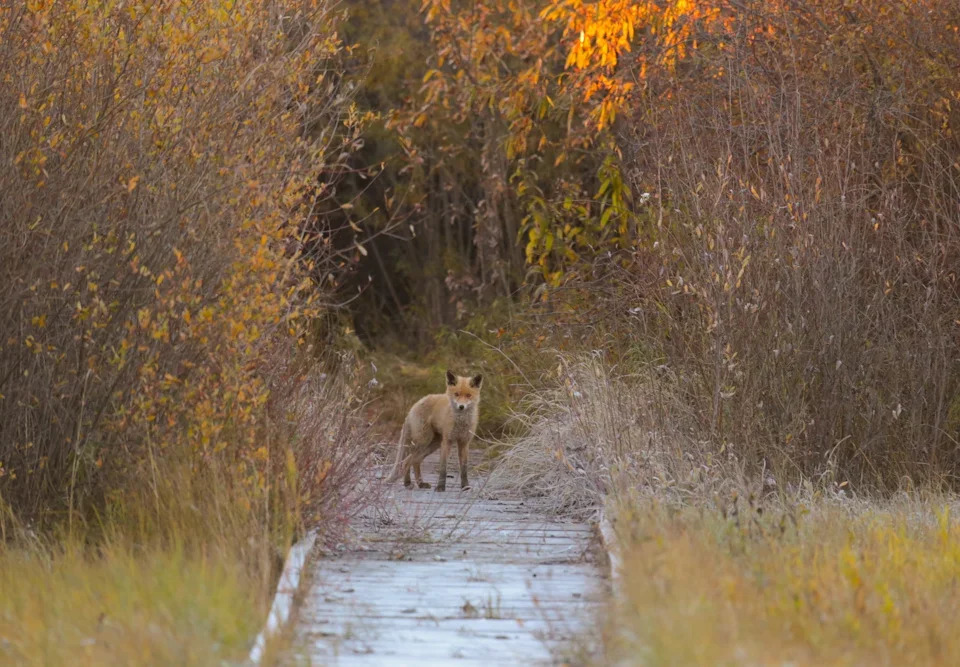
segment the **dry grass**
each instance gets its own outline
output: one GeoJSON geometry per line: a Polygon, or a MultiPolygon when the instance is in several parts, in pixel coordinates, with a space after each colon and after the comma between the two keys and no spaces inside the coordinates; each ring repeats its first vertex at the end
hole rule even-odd
{"type": "Polygon", "coordinates": [[[516,491],[545,498],[556,512],[587,516],[595,514],[608,497],[613,500],[627,491],[681,501],[741,484],[741,467],[736,451],[696,437],[694,418],[681,397],[678,379],[662,368],[641,365],[627,373],[610,368],[595,354],[571,358],[558,356],[558,374],[553,375],[553,387],[527,396],[513,417],[522,427],[523,435],[504,444],[503,453],[487,484],[486,493],[516,491]]]}
{"type": "Polygon", "coordinates": [[[317,367],[303,377],[283,399],[285,427],[284,432],[289,434],[289,449],[284,464],[287,473],[295,476],[296,493],[286,496],[292,504],[288,509],[297,519],[299,527],[318,527],[333,537],[365,501],[356,483],[366,472],[374,446],[371,424],[363,420],[362,410],[366,399],[366,391],[357,387],[358,379],[351,368],[342,362],[328,367],[325,373],[317,367]]]}
{"type": "Polygon", "coordinates": [[[956,664],[960,658],[960,641],[954,623],[960,604],[955,575],[960,561],[960,531],[945,501],[926,502],[906,501],[877,507],[820,501],[765,513],[749,501],[726,505],[726,511],[696,509],[672,511],[656,503],[627,509],[619,515],[625,555],[622,599],[615,603],[605,629],[606,661],[615,664],[956,664]]]}
{"type": "Polygon", "coordinates": [[[105,546],[97,556],[77,543],[55,548],[6,549],[0,552],[0,661],[9,664],[59,664],[110,665],[159,664],[205,665],[243,660],[269,604],[269,591],[238,562],[218,554],[189,554],[184,549],[140,550],[129,544],[105,546]]]}

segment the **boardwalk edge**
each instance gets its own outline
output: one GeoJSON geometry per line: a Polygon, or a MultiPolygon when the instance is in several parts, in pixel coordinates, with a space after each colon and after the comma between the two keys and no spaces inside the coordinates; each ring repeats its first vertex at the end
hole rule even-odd
{"type": "Polygon", "coordinates": [[[248,662],[253,665],[258,665],[262,659],[267,642],[276,632],[284,627],[290,619],[295,597],[300,587],[301,575],[306,564],[307,558],[314,545],[317,536],[316,531],[310,531],[306,536],[292,546],[287,556],[266,623],[256,639],[249,655],[248,662]]]}

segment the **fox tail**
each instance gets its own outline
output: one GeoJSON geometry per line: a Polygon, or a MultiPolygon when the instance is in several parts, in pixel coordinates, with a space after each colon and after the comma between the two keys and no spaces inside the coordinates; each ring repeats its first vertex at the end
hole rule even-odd
{"type": "Polygon", "coordinates": [[[402,465],[408,433],[408,428],[406,420],[405,420],[401,430],[400,438],[398,443],[395,461],[391,475],[388,479],[388,482],[395,482],[403,474],[402,465]]]}

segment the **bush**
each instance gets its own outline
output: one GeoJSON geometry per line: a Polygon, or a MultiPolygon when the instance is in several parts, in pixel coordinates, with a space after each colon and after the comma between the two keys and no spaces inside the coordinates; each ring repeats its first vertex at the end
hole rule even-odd
{"type": "Polygon", "coordinates": [[[298,231],[312,204],[329,194],[329,180],[354,132],[348,99],[338,87],[336,16],[323,0],[270,0],[255,3],[128,0],[111,4],[33,1],[0,7],[0,57],[8,66],[0,84],[0,212],[0,378],[0,498],[19,518],[39,521],[118,505],[127,489],[160,491],[159,471],[183,465],[193,476],[221,475],[262,495],[272,486],[271,466],[283,468],[287,455],[272,429],[283,410],[276,397],[295,391],[300,371],[285,360],[308,358],[304,323],[317,312],[315,276],[325,277],[327,256],[314,245],[308,263],[298,231]]]}
{"type": "Polygon", "coordinates": [[[700,47],[671,73],[653,74],[620,136],[633,191],[653,193],[636,222],[642,239],[621,278],[632,297],[618,303],[619,313],[631,312],[638,335],[683,380],[699,416],[699,428],[719,445],[733,444],[755,468],[771,465],[784,476],[830,474],[865,488],[897,488],[903,477],[955,486],[957,473],[958,315],[956,260],[960,253],[958,118],[950,100],[960,89],[957,33],[951,26],[950,3],[862,3],[855,8],[829,1],[781,10],[772,3],[729,14],[722,31],[702,33],[700,47]]]}

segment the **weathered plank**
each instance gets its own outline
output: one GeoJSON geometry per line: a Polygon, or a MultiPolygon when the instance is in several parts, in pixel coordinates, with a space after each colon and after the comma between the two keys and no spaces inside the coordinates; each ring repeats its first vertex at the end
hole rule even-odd
{"type": "MultiPolygon", "coordinates": [[[[386,489],[360,519],[356,539],[344,549],[317,558],[311,567],[311,586],[302,603],[295,632],[301,655],[314,663],[342,665],[487,665],[495,661],[507,664],[552,664],[570,641],[577,639],[606,596],[606,582],[593,554],[594,531],[590,526],[546,515],[537,503],[515,499],[486,499],[474,491],[460,492],[451,473],[446,493],[395,486],[386,489]]],[[[424,462],[424,477],[432,482],[436,477],[435,464],[424,462]]],[[[472,480],[482,488],[482,478],[472,480]]]]}

